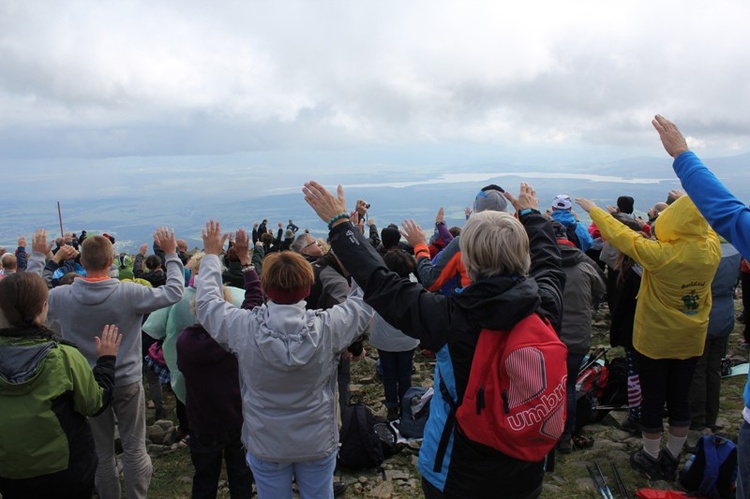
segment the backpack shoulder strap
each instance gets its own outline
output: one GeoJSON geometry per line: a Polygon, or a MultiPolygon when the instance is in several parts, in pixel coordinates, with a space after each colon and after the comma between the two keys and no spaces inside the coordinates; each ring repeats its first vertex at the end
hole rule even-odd
{"type": "Polygon", "coordinates": [[[699,488],[699,493],[706,495],[711,495],[711,491],[713,490],[718,479],[720,463],[717,447],[717,443],[709,436],[704,436],[696,443],[696,452],[699,452],[702,447],[705,458],[705,465],[702,479],[699,488]]]}
{"type": "Polygon", "coordinates": [[[453,399],[443,379],[442,375],[438,368],[437,373],[439,384],[439,389],[443,400],[448,404],[450,408],[437,449],[436,455],[433,468],[434,472],[439,473],[442,468],[442,462],[445,456],[447,449],[456,421],[456,413],[459,405],[453,399]]]}

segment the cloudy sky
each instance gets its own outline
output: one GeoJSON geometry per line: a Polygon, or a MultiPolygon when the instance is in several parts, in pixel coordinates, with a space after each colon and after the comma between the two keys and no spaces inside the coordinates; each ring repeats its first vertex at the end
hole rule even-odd
{"type": "Polygon", "coordinates": [[[39,194],[51,184],[68,195],[102,176],[122,189],[153,184],[191,190],[197,182],[237,179],[249,168],[260,189],[273,189],[297,175],[307,177],[339,171],[395,171],[483,162],[550,165],[664,154],[649,121],[656,111],[675,120],[690,138],[693,149],[712,158],[750,152],[750,32],[746,26],[750,8],[748,1],[525,1],[423,1],[299,2],[197,1],[125,2],[0,0],[0,163],[5,181],[18,184],[10,196],[39,194]]]}

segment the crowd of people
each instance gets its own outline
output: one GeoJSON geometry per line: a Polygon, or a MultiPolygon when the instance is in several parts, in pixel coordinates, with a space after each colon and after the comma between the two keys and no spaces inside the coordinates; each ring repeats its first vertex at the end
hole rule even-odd
{"type": "MultiPolygon", "coordinates": [[[[622,428],[641,437],[642,445],[629,457],[632,467],[649,478],[675,481],[689,429],[719,432],[720,367],[735,323],[734,290],[740,282],[746,314],[750,291],[750,211],[697,159],[674,124],[657,115],[653,122],[685,191],[671,190],[664,201],[648,208],[645,220],[635,214],[633,197],[623,195],[604,209],[587,199],[561,194],[542,204],[532,186],[523,182],[516,196],[494,183],[478,191],[462,227],[447,227],[442,207],[428,235],[412,220],[378,229],[362,199],[350,211],[341,185],[334,194],[312,180],[303,186],[304,199],[329,228],[329,238],[321,241],[289,220],[270,229],[267,219],[254,225],[252,232],[225,232],[216,220],[205,223],[202,251],[189,253],[187,244],[166,227],[156,229],[151,255],[144,243],[135,256],[114,253],[114,237],[107,235],[70,234],[50,242],[44,229],[18,240],[18,250],[0,255],[0,390],[3,430],[0,434],[0,494],[4,497],[91,497],[93,490],[103,499],[147,497],[153,466],[146,449],[146,411],[151,403],[156,419],[166,417],[161,388],[167,382],[175,396],[179,438],[187,441],[194,470],[192,489],[194,498],[216,497],[221,467],[225,463],[231,497],[292,497],[293,480],[303,498],[335,497],[345,488],[334,484],[341,414],[350,401],[351,363],[365,357],[367,345],[376,348],[387,419],[396,422],[411,381],[414,351],[419,347],[435,357],[434,392],[417,465],[425,498],[498,497],[498,482],[503,483],[502,497],[537,498],[542,491],[547,459],[526,459],[476,440],[455,416],[469,385],[479,337],[487,330],[507,333],[528,317],[538,316],[567,348],[563,394],[553,445],[565,455],[581,445],[576,429],[576,380],[591,343],[593,314],[605,299],[611,312],[610,344],[624,349],[627,366],[628,416],[622,428]],[[122,485],[115,454],[115,429],[122,445],[122,485]],[[592,218],[584,225],[575,214],[574,202],[592,218]]],[[[750,498],[750,381],[744,391],[743,424],[739,431],[737,497],[750,498]]],[[[750,317],[745,316],[744,340],[750,344],[750,317]]]]}

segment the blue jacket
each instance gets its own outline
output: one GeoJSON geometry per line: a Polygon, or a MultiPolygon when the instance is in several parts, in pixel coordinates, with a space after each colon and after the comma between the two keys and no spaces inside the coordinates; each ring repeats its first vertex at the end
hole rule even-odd
{"type": "Polygon", "coordinates": [[[726,337],[733,331],[735,324],[734,299],[734,293],[738,278],[741,258],[737,250],[730,243],[725,242],[721,243],[722,257],[711,285],[712,305],[709,317],[708,335],[712,337],[726,337]]]}
{"type": "MultiPolygon", "coordinates": [[[[673,167],[685,190],[703,215],[715,231],[732,243],[746,259],[750,259],[750,208],[732,194],[700,160],[692,151],[686,151],[674,159],[673,167]]],[[[746,407],[750,408],[750,375],[744,393],[744,400],[746,407]]]]}
{"type": "Polygon", "coordinates": [[[593,244],[593,238],[586,227],[585,227],[575,219],[575,217],[570,210],[557,209],[551,211],[551,218],[555,221],[559,222],[567,228],[574,227],[575,233],[579,243],[577,245],[581,251],[586,252],[593,244]]]}

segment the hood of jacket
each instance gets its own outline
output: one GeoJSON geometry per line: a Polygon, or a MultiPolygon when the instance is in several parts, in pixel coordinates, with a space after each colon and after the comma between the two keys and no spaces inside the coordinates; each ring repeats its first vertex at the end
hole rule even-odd
{"type": "Polygon", "coordinates": [[[571,211],[567,210],[552,210],[551,214],[551,218],[567,227],[574,225],[576,221],[575,217],[571,211]]]}
{"type": "Polygon", "coordinates": [[[494,276],[489,278],[482,279],[473,283],[454,295],[455,302],[458,306],[466,311],[469,321],[475,323],[482,328],[508,330],[521,320],[537,310],[541,303],[537,284],[532,278],[528,277],[494,276]]]}
{"type": "MultiPolygon", "coordinates": [[[[6,335],[7,330],[4,330],[0,340],[0,393],[5,393],[9,395],[24,395],[33,391],[36,386],[35,382],[46,358],[53,349],[59,346],[46,335],[38,335],[32,330],[29,335],[17,336],[13,334],[6,335]]],[[[46,330],[38,330],[42,332],[46,330]]]]}
{"type": "Polygon", "coordinates": [[[670,242],[682,239],[706,238],[709,230],[709,224],[688,196],[681,196],[658,216],[651,229],[659,241],[670,242]]]}
{"type": "Polygon", "coordinates": [[[99,281],[89,281],[78,278],[71,285],[70,292],[73,297],[82,304],[87,305],[97,305],[106,301],[117,289],[121,281],[112,278],[99,281]]]}
{"type": "Polygon", "coordinates": [[[559,248],[562,260],[562,267],[572,267],[577,265],[587,259],[586,255],[574,245],[570,244],[565,244],[568,242],[560,243],[558,240],[558,248],[559,248]]]}
{"type": "Polygon", "coordinates": [[[314,315],[307,315],[304,300],[293,304],[280,304],[270,301],[262,311],[262,319],[259,325],[258,346],[259,348],[257,354],[270,364],[280,366],[289,371],[305,367],[315,355],[323,339],[315,333],[313,326],[314,315]]]}

